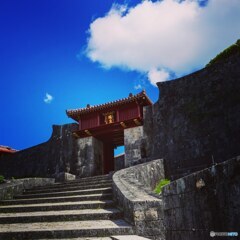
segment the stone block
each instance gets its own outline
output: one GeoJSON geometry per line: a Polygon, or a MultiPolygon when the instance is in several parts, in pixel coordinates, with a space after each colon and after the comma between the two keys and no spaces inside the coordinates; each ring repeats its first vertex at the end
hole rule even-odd
{"type": "Polygon", "coordinates": [[[55,176],[56,182],[62,182],[74,180],[76,179],[76,176],[72,174],[64,172],[62,172],[60,173],[55,176]]]}
{"type": "Polygon", "coordinates": [[[130,167],[128,166],[132,166],[136,163],[135,162],[142,158],[141,153],[141,143],[143,139],[143,127],[141,126],[137,126],[139,127],[127,128],[129,129],[124,129],[124,137],[125,155],[125,166],[130,167]]]}
{"type": "Polygon", "coordinates": [[[7,200],[12,199],[14,195],[18,195],[22,193],[24,189],[23,186],[24,185],[20,182],[7,182],[9,183],[0,184],[0,200],[7,200]]]}
{"type": "Polygon", "coordinates": [[[148,221],[158,220],[158,213],[157,209],[151,208],[145,211],[145,219],[148,221]]]}
{"type": "Polygon", "coordinates": [[[142,211],[135,211],[134,214],[134,221],[138,222],[139,221],[143,221],[145,218],[144,212],[142,211]]]}

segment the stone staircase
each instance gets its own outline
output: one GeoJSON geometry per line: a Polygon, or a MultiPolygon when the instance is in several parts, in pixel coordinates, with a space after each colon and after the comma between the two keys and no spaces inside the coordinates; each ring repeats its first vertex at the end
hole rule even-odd
{"type": "Polygon", "coordinates": [[[53,185],[26,190],[23,195],[15,196],[13,200],[0,201],[0,240],[44,239],[100,239],[104,240],[113,239],[122,239],[121,235],[125,235],[126,239],[145,239],[133,235],[133,227],[123,220],[123,213],[115,207],[112,198],[112,180],[107,175],[81,179],[63,183],[56,183],[53,185]],[[117,234],[119,236],[110,237],[117,234]]]}

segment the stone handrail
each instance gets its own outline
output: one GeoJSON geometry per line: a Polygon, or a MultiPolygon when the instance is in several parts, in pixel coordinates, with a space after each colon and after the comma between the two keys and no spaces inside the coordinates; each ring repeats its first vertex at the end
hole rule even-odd
{"type": "Polygon", "coordinates": [[[163,211],[162,200],[154,195],[151,191],[154,187],[154,182],[156,183],[159,179],[164,178],[163,159],[159,159],[147,163],[141,164],[135,166],[120,170],[113,175],[113,189],[114,199],[117,203],[119,207],[123,209],[124,213],[124,218],[133,224],[135,228],[136,234],[154,239],[164,240],[163,211]]]}

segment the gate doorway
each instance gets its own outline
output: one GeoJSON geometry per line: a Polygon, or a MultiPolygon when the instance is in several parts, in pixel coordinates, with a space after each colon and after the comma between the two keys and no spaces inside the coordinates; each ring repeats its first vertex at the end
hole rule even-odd
{"type": "Polygon", "coordinates": [[[115,126],[115,129],[109,129],[109,131],[105,131],[105,133],[104,133],[96,135],[94,136],[103,143],[103,171],[102,169],[103,174],[107,174],[111,172],[117,170],[115,169],[114,154],[114,149],[118,147],[119,146],[123,146],[124,144],[124,130],[115,126]]]}
{"type": "MultiPolygon", "coordinates": [[[[151,101],[147,96],[145,91],[143,91],[135,95],[130,93],[128,97],[115,101],[95,106],[91,106],[88,104],[86,108],[75,109],[71,110],[67,110],[67,115],[79,123],[79,127],[78,130],[73,132],[73,135],[77,138],[84,138],[92,136],[102,142],[102,156],[103,157],[102,164],[102,173],[106,174],[114,170],[114,148],[124,145],[124,131],[125,129],[137,127],[143,125],[143,107],[146,106],[152,105],[151,101]]],[[[88,159],[84,159],[84,163],[88,161],[88,159]]]]}

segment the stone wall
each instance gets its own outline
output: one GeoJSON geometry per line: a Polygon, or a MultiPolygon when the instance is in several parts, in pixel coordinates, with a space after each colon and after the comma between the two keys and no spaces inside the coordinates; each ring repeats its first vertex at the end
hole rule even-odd
{"type": "Polygon", "coordinates": [[[137,127],[136,127],[125,129],[124,130],[124,138],[125,156],[125,167],[127,167],[135,165],[138,160],[142,158],[141,152],[141,148],[143,139],[143,127],[141,126],[137,127]]]}
{"type": "Polygon", "coordinates": [[[163,240],[165,239],[164,227],[163,222],[163,208],[161,199],[155,196],[152,191],[156,184],[160,179],[164,178],[163,160],[155,160],[150,162],[123,169],[117,172],[113,176],[113,189],[114,199],[118,206],[123,209],[124,213],[124,218],[129,222],[134,225],[135,230],[136,234],[154,239],[163,240]]]}
{"type": "Polygon", "coordinates": [[[0,175],[4,175],[7,178],[16,177],[14,178],[39,177],[54,177],[58,178],[61,174],[70,173],[82,177],[98,175],[103,173],[102,165],[103,157],[103,146],[102,142],[93,137],[81,138],[76,139],[71,133],[78,128],[78,124],[67,124],[62,126],[53,125],[53,130],[51,138],[46,142],[30,148],[19,151],[10,155],[0,157],[0,175]]]}
{"type": "Polygon", "coordinates": [[[75,166],[77,161],[75,151],[76,140],[72,135],[72,131],[76,129],[79,126],[76,124],[68,124],[60,126],[53,125],[53,130],[51,138],[46,142],[38,145],[15,153],[7,156],[0,156],[0,175],[4,175],[4,176],[9,178],[13,177],[17,178],[24,177],[45,177],[52,176],[61,172],[68,172],[76,174],[75,166]]]}
{"type": "Polygon", "coordinates": [[[116,156],[114,156],[114,171],[117,171],[122,169],[125,168],[125,154],[123,153],[124,154],[120,154],[116,156]]]}
{"type": "Polygon", "coordinates": [[[54,184],[55,180],[56,179],[50,178],[25,178],[27,179],[23,179],[11,180],[6,183],[0,184],[0,200],[6,200],[14,198],[12,197],[14,196],[22,194],[25,189],[30,189],[34,187],[45,186],[54,184]]]}
{"type": "Polygon", "coordinates": [[[76,140],[76,150],[77,158],[76,156],[77,161],[76,166],[76,175],[81,177],[85,177],[103,174],[102,163],[103,165],[103,143],[92,136],[84,138],[80,138],[76,140]]]}
{"type": "MultiPolygon", "coordinates": [[[[239,232],[240,212],[240,156],[220,164],[216,164],[210,168],[195,173],[172,182],[163,188],[164,214],[166,229],[166,240],[195,240],[212,239],[210,236],[210,231],[219,232],[239,232]]],[[[223,237],[219,237],[219,239],[227,239],[223,237]]]]}
{"type": "Polygon", "coordinates": [[[153,151],[154,145],[153,147],[155,135],[153,121],[153,106],[145,106],[143,109],[143,120],[144,118],[143,127],[143,140],[142,144],[145,151],[145,157],[143,158],[150,158],[148,159],[154,158],[153,155],[153,151]]]}
{"type": "Polygon", "coordinates": [[[192,74],[173,81],[158,83],[160,93],[158,101],[151,107],[145,108],[144,121],[144,131],[147,155],[151,159],[162,158],[166,160],[166,174],[168,178],[175,179],[212,165],[215,162],[220,162],[240,154],[240,96],[239,92],[240,86],[240,53],[237,52],[217,63],[192,74]]]}

